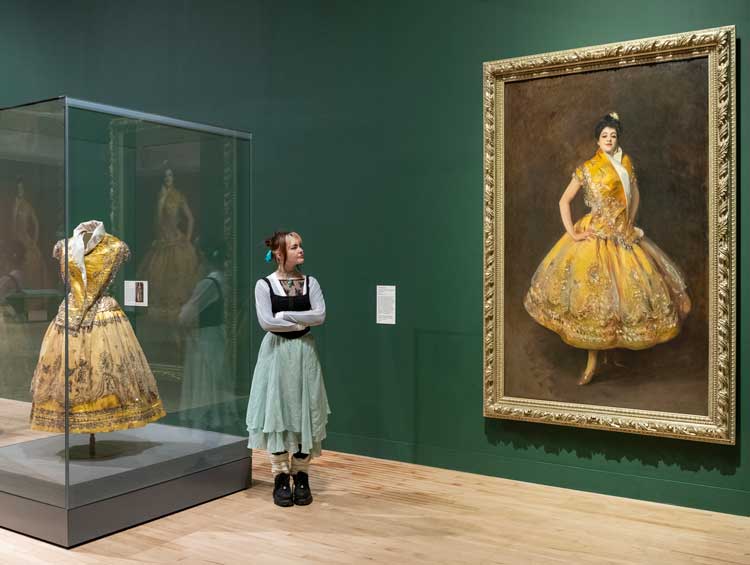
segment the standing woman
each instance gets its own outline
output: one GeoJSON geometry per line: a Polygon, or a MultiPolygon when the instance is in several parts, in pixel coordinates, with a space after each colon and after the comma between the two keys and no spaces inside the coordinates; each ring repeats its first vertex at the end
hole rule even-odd
{"type": "Polygon", "coordinates": [[[325,321],[325,303],[320,286],[314,277],[302,275],[297,268],[305,261],[301,237],[295,232],[276,232],[265,243],[268,248],[266,262],[275,260],[277,267],[275,272],[257,281],[255,288],[256,313],[261,328],[268,332],[262,341],[254,373],[247,412],[247,424],[250,448],[265,449],[270,453],[274,483],[273,500],[278,506],[307,505],[313,500],[308,481],[308,469],[311,458],[321,454],[321,442],[326,436],[326,427],[329,408],[322,373],[310,327],[320,325],[325,321]],[[290,487],[290,474],[294,481],[294,492],[290,487]]]}

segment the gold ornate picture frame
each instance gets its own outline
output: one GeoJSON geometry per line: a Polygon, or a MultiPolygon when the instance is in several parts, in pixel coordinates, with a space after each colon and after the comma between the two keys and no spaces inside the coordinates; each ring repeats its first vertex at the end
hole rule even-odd
{"type": "MultiPolygon", "coordinates": [[[[484,416],[728,444],[735,444],[736,388],[736,141],[735,30],[733,26],[483,63],[484,130],[483,353],[484,416]],[[566,236],[561,217],[563,190],[577,173],[583,184],[587,166],[595,162],[597,121],[610,113],[622,124],[621,148],[633,162],[641,202],[636,222],[664,255],[674,262],[675,280],[684,280],[690,306],[676,332],[650,346],[602,348],[594,379],[578,378],[587,360],[585,349],[530,314],[528,293],[538,270],[556,260],[565,262],[563,273],[577,272],[573,251],[561,258],[555,242],[566,236]]],[[[616,256],[644,257],[637,243],[626,242],[611,252],[616,256]]],[[[633,273],[613,266],[608,279],[622,287],[633,273]]],[[[571,209],[574,223],[587,211],[579,194],[571,209]]],[[[580,285],[574,273],[559,284],[580,285]]],[[[546,297],[550,304],[564,309],[557,297],[546,297]]],[[[586,205],[596,206],[586,188],[586,205]]],[[[571,250],[574,239],[559,244],[571,250]]],[[[600,280],[589,264],[588,276],[600,280]]],[[[656,303],[655,295],[637,298],[656,303]]],[[[653,313],[646,323],[657,326],[653,313]]]]}

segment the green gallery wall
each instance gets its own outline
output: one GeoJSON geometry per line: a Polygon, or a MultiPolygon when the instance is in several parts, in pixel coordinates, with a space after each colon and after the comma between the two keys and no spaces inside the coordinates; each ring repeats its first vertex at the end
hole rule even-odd
{"type": "MultiPolygon", "coordinates": [[[[747,296],[748,248],[747,165],[741,142],[748,134],[747,112],[738,112],[739,279],[738,428],[737,446],[722,446],[599,431],[488,419],[482,417],[482,61],[735,24],[738,38],[738,104],[747,106],[747,35],[750,30],[750,2],[714,0],[632,0],[626,3],[568,1],[262,1],[0,1],[0,107],[61,94],[254,133],[253,211],[244,221],[251,228],[253,245],[247,252],[254,278],[264,272],[262,239],[276,228],[294,228],[304,235],[308,272],[318,276],[326,293],[329,321],[316,332],[332,409],[327,448],[520,480],[741,514],[750,514],[750,420],[743,415],[750,403],[750,364],[742,351],[743,329],[750,321],[747,296]],[[375,325],[375,287],[378,283],[398,285],[398,325],[375,325]]],[[[250,344],[256,348],[261,332],[255,329],[250,344]]],[[[554,151],[540,138],[540,151],[554,151]]]]}

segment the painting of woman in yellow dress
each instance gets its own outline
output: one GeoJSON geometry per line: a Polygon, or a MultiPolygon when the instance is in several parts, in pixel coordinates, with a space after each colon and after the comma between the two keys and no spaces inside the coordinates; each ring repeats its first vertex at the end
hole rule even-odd
{"type": "Polygon", "coordinates": [[[11,222],[12,237],[23,245],[25,260],[21,268],[24,278],[24,287],[32,289],[44,288],[46,281],[44,264],[38,243],[39,239],[39,222],[34,208],[27,198],[23,179],[19,177],[17,181],[17,191],[12,211],[11,222]]]}
{"type": "Polygon", "coordinates": [[[138,269],[139,278],[149,281],[149,302],[148,315],[153,319],[176,323],[181,307],[189,300],[198,277],[199,262],[197,253],[192,241],[194,228],[194,219],[186,198],[175,186],[173,170],[166,169],[162,186],[158,198],[155,226],[155,237],[150,248],[138,269]]]}
{"type": "Polygon", "coordinates": [[[570,346],[588,351],[588,361],[577,384],[587,385],[599,371],[598,351],[620,348],[642,350],[672,339],[678,335],[691,307],[684,276],[667,255],[645,236],[644,231],[635,225],[640,199],[637,176],[631,159],[620,146],[622,127],[618,114],[611,113],[600,119],[595,128],[598,149],[595,155],[576,169],[560,200],[560,214],[566,232],[548,253],[536,270],[524,300],[525,309],[541,325],[555,332],[570,346]],[[571,203],[581,189],[590,212],[574,223],[571,212],[571,203]]]}

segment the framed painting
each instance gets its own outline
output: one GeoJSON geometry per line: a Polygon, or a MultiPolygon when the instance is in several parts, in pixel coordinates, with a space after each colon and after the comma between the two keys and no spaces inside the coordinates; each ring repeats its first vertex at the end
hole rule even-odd
{"type": "Polygon", "coordinates": [[[174,229],[184,232],[187,242],[180,245],[181,252],[173,255],[179,264],[188,264],[192,255],[197,259],[199,239],[223,243],[225,256],[222,272],[225,286],[223,298],[227,356],[230,374],[235,374],[237,363],[237,315],[238,293],[237,200],[239,162],[237,140],[231,137],[179,128],[157,122],[137,121],[130,118],[113,118],[109,126],[108,160],[110,176],[110,222],[113,233],[128,235],[132,251],[145,250],[137,260],[135,276],[150,283],[146,293],[150,315],[140,312],[134,314],[136,331],[157,381],[183,381],[185,354],[182,331],[177,321],[179,311],[191,294],[196,280],[163,267],[162,260],[174,251],[174,242],[166,242],[160,230],[170,227],[164,216],[163,191],[168,178],[179,193],[180,209],[170,221],[175,221],[174,229]],[[160,299],[153,289],[159,286],[170,289],[160,299]],[[180,278],[187,282],[175,293],[175,285],[180,278]]]}
{"type": "Polygon", "coordinates": [[[733,26],[484,63],[484,251],[483,260],[484,416],[731,444],[735,443],[736,271],[736,165],[735,27],[733,26]]]}

